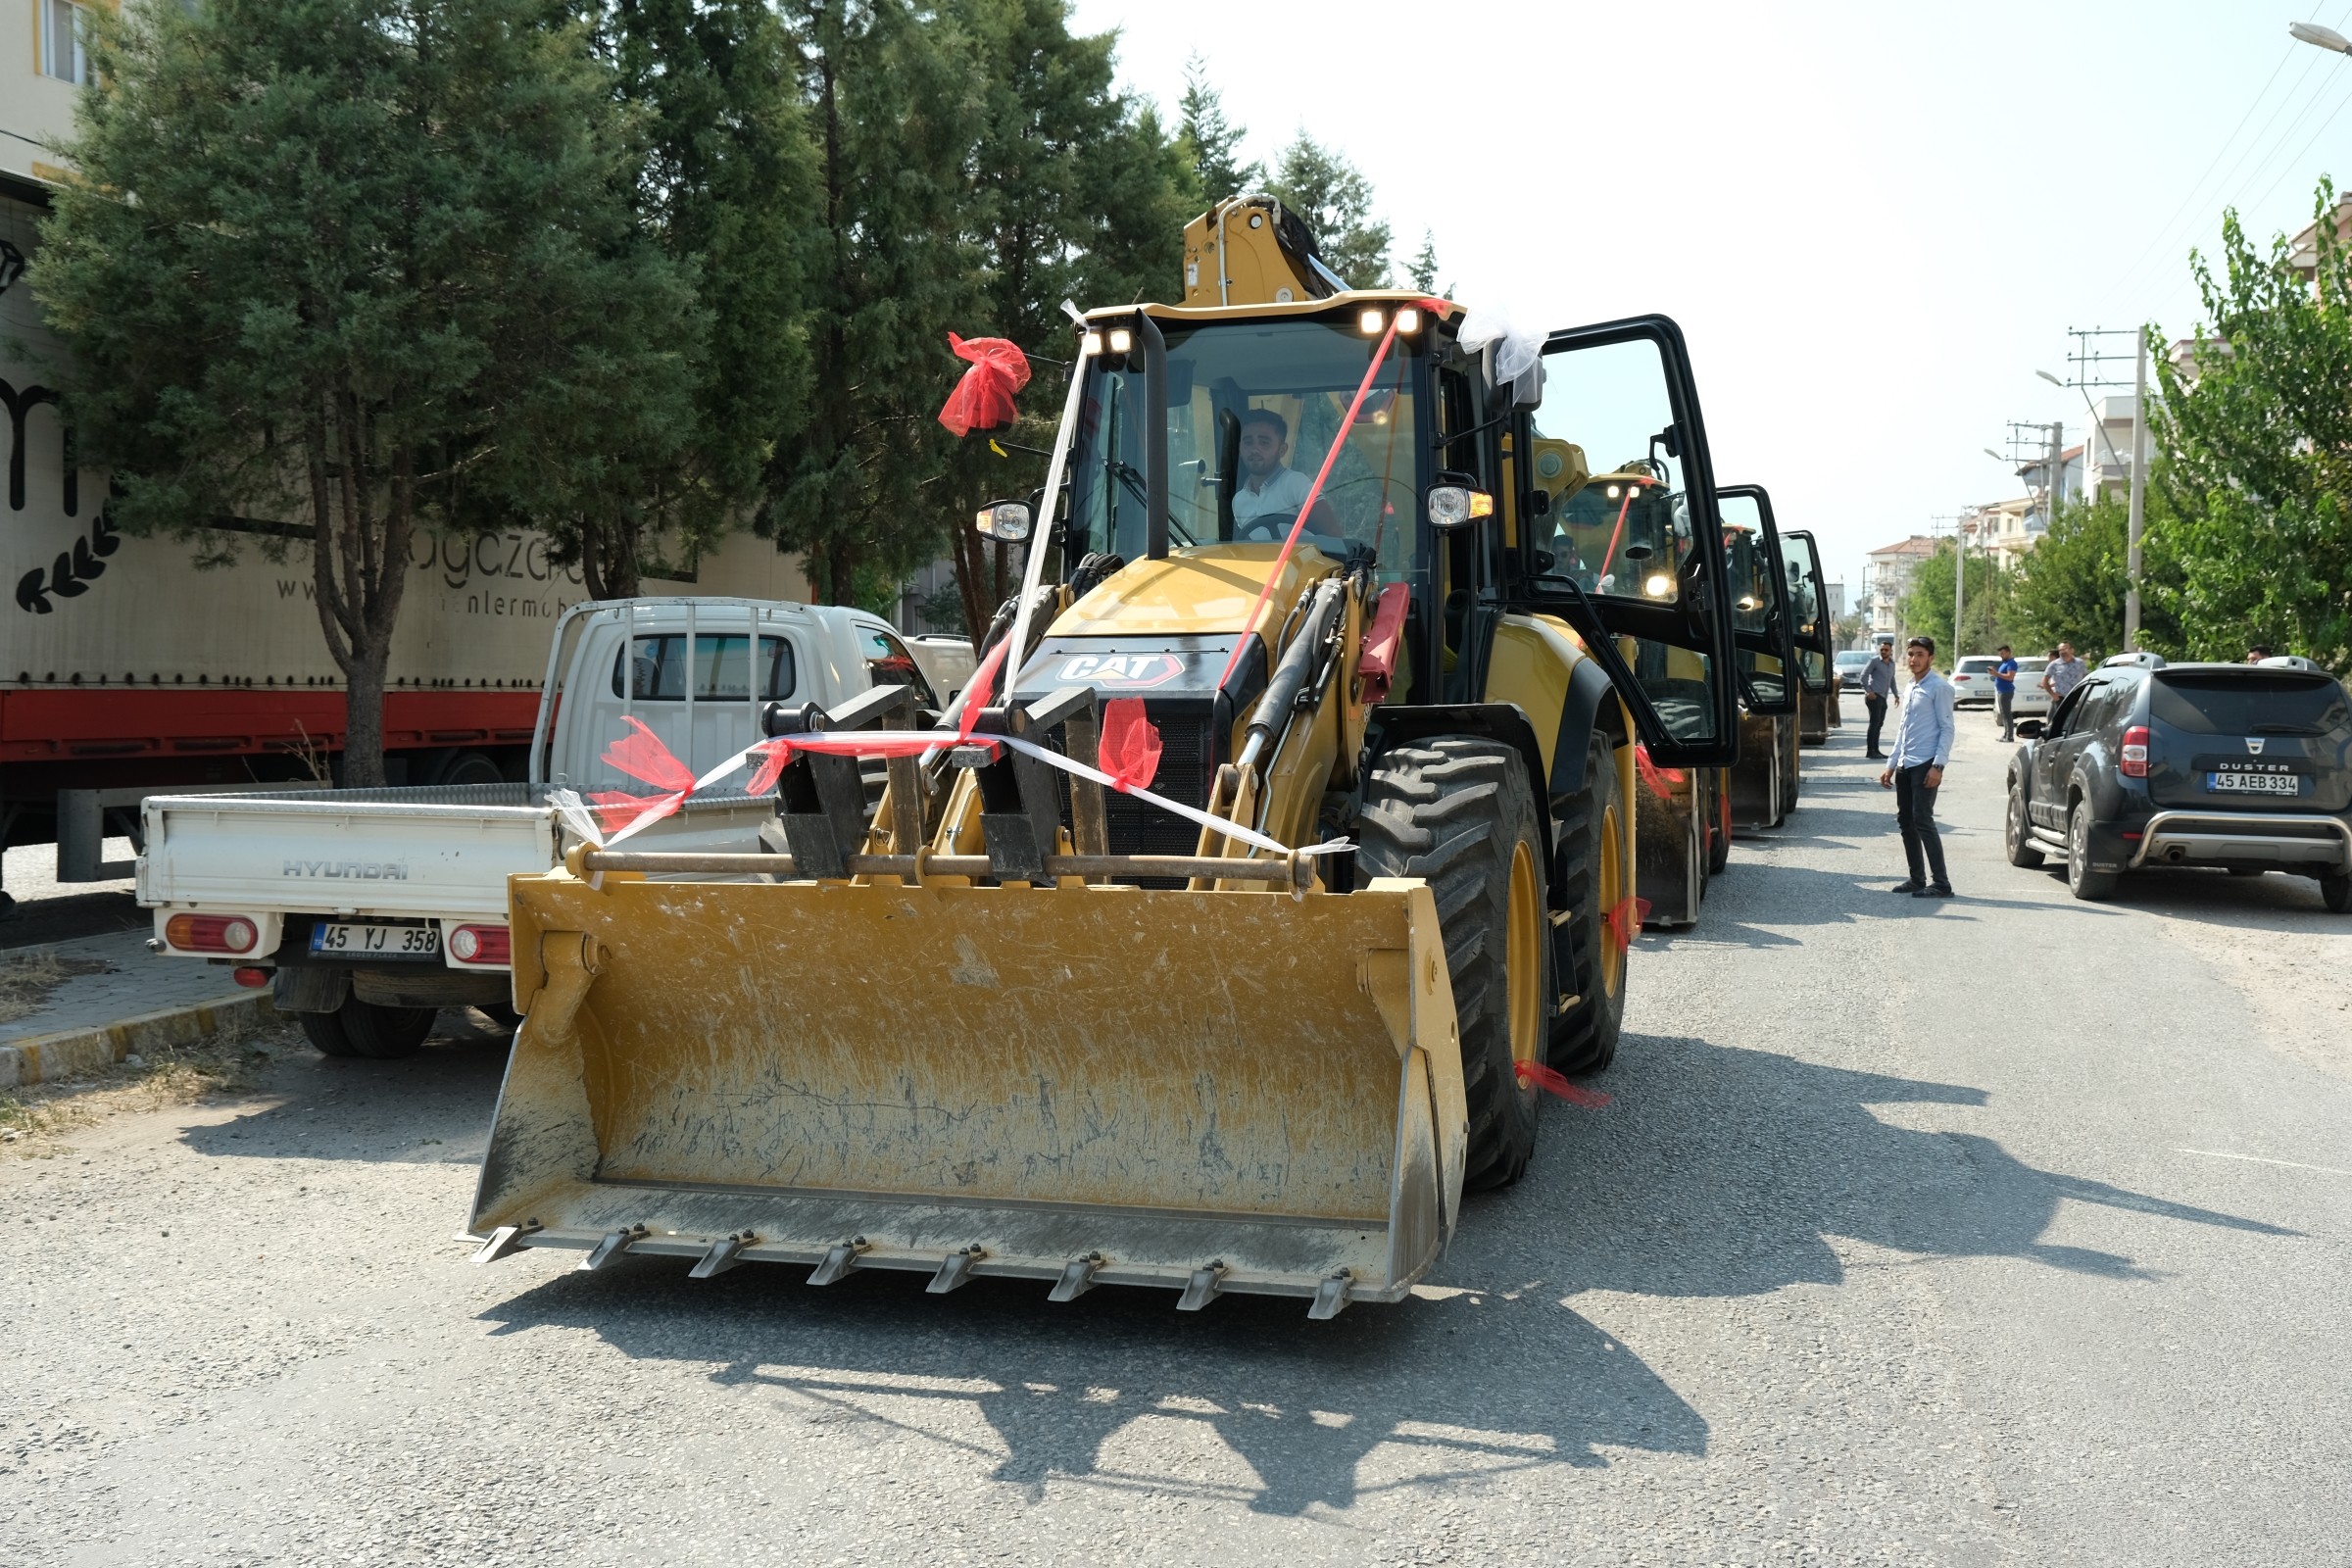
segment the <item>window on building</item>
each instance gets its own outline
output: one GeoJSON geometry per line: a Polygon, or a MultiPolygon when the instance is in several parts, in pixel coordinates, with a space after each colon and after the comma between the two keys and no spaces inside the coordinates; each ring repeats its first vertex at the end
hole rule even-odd
{"type": "Polygon", "coordinates": [[[70,0],[35,0],[40,25],[41,71],[46,75],[77,84],[92,84],[96,75],[83,44],[83,9],[70,0]]]}

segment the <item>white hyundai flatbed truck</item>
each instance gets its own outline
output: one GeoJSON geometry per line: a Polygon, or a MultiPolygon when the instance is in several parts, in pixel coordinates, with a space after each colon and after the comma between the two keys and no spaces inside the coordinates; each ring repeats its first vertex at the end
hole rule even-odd
{"type": "MultiPolygon", "coordinates": [[[[903,638],[882,618],[856,609],[727,598],[662,598],[578,603],[561,617],[554,637],[531,744],[529,781],[413,788],[275,790],[151,797],[143,803],[144,848],[137,864],[137,898],[155,913],[151,952],[231,965],[242,984],[271,986],[276,1007],[298,1014],[311,1042],[328,1055],[400,1057],[420,1047],[440,1006],[474,1005],[511,1024],[507,877],[551,869],[578,837],[554,799],[556,791],[658,793],[652,785],[614,771],[601,756],[637,718],[698,775],[760,737],[760,712],[769,702],[835,708],[882,683],[907,685],[918,708],[941,706],[903,638]]],[[[746,797],[741,774],[636,835],[646,849],[758,852],[773,799],[746,797]]]]}

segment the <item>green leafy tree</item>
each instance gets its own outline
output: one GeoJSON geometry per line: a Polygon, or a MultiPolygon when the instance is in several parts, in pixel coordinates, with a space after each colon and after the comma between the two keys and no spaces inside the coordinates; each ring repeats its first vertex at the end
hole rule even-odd
{"type": "Polygon", "coordinates": [[[612,0],[599,19],[600,50],[612,64],[624,101],[640,110],[646,151],[631,192],[639,227],[681,269],[690,270],[709,320],[709,347],[693,391],[694,416],[682,442],[597,495],[593,510],[559,521],[559,559],[576,558],[594,598],[634,596],[649,555],[690,561],[756,511],[774,446],[797,437],[808,407],[809,368],[801,277],[802,240],[814,212],[814,160],[801,110],[792,41],[772,10],[760,0],[612,0]]]}
{"type": "MultiPolygon", "coordinates": [[[[2008,604],[2009,625],[2019,646],[2040,651],[2067,641],[2081,650],[2122,648],[2128,580],[2128,506],[2121,497],[2077,498],[2062,503],[2049,528],[2016,568],[2008,604]]],[[[2169,532],[2159,507],[2152,514],[2143,543],[2142,648],[2173,657],[2181,649],[2180,626],[2169,609],[2178,577],[2168,552],[2169,532]]]]}
{"type": "Polygon", "coordinates": [[[797,47],[796,74],[817,154],[818,211],[805,240],[805,305],[809,314],[811,407],[793,432],[779,431],[770,456],[760,528],[807,558],[812,590],[825,602],[853,604],[889,590],[937,551],[952,442],[935,417],[953,376],[944,339],[949,329],[971,331],[969,311],[982,262],[964,212],[983,115],[976,57],[963,28],[906,0],[780,0],[797,47]]]}
{"type": "Polygon", "coordinates": [[[1303,220],[1316,236],[1324,264],[1352,287],[1384,286],[1390,276],[1393,236],[1389,224],[1375,216],[1372,184],[1344,155],[1319,143],[1302,130],[1284,151],[1269,185],[1273,193],[1303,220]]]}
{"type": "Polygon", "coordinates": [[[1988,652],[2004,641],[2014,641],[2007,620],[2012,575],[1979,550],[1970,553],[1966,562],[1962,634],[1954,636],[1955,559],[1952,540],[1937,540],[1933,552],[1919,562],[1900,604],[1901,624],[1909,635],[1926,634],[1936,641],[1938,664],[1948,669],[1959,655],[1988,652]]]}
{"type": "MultiPolygon", "coordinates": [[[[951,0],[947,11],[974,54],[980,106],[972,188],[962,207],[979,267],[960,329],[967,335],[1000,336],[1056,360],[1067,356],[1070,333],[1059,306],[1065,298],[1089,306],[1165,297],[1177,289],[1184,223],[1193,216],[1184,148],[1161,129],[1154,111],[1114,88],[1115,33],[1072,34],[1066,0],[951,0]]],[[[1043,463],[1034,450],[1051,446],[1064,380],[1040,361],[1019,428],[995,445],[975,437],[956,448],[946,477],[948,539],[966,625],[983,627],[1011,589],[1006,547],[982,540],[967,524],[974,510],[989,500],[1027,494],[1044,481],[1043,463]]],[[[944,336],[933,349],[937,397],[943,397],[963,363],[949,357],[944,336]]]]}
{"type": "Polygon", "coordinates": [[[2310,657],[2340,672],[2352,670],[2352,253],[2335,235],[2333,186],[2323,180],[2316,201],[2318,247],[2315,276],[2307,280],[2294,267],[2282,234],[2263,253],[2248,240],[2233,211],[2225,216],[2220,276],[2201,254],[2191,258],[2207,324],[2195,332],[2193,363],[2178,368],[2160,355],[2155,362],[2164,400],[2151,408],[2151,424],[2162,459],[2153,474],[2172,514],[2162,528],[2178,574],[2169,596],[2185,651],[2196,658],[2235,658],[2256,641],[2310,657]]]}
{"type": "Polygon", "coordinates": [[[704,327],[681,270],[638,235],[625,194],[638,163],[631,124],[584,31],[522,0],[207,0],[202,6],[143,5],[95,26],[97,84],[80,94],[75,136],[62,149],[81,177],[59,193],[32,284],[73,356],[60,369],[87,459],[115,469],[124,526],[195,539],[209,560],[234,553],[236,538],[211,526],[229,515],[305,518],[318,615],[347,687],[346,781],[381,783],[385,670],[416,533],[486,518],[537,520],[585,514],[613,480],[663,461],[692,419],[688,395],[704,327]]]}
{"type": "Polygon", "coordinates": [[[1208,78],[1206,61],[1197,52],[1188,59],[1185,71],[1185,89],[1179,101],[1178,148],[1191,180],[1183,192],[1188,206],[1197,212],[1264,183],[1262,164],[1239,161],[1239,150],[1246,137],[1246,129],[1228,120],[1220,94],[1208,78]]]}

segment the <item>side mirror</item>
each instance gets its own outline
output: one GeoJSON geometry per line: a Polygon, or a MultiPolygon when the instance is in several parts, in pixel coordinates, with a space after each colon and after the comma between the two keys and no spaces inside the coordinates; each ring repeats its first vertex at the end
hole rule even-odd
{"type": "Polygon", "coordinates": [[[1001,542],[1011,543],[1026,541],[1031,534],[1032,513],[1028,504],[1014,501],[1001,501],[982,507],[975,515],[974,529],[981,535],[1001,542]]]}
{"type": "Polygon", "coordinates": [[[2028,718],[2017,721],[2015,729],[2019,736],[2029,739],[2038,739],[2044,734],[2045,725],[2042,719],[2028,718]]]}
{"type": "Polygon", "coordinates": [[[1443,484],[1431,488],[1426,497],[1427,513],[1432,526],[1441,530],[1459,528],[1493,514],[1494,508],[1492,494],[1460,485],[1443,484]]]}

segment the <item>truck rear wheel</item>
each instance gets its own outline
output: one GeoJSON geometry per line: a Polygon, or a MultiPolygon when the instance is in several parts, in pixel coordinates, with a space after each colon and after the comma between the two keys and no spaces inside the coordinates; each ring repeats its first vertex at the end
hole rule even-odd
{"type": "Polygon", "coordinates": [[[392,1060],[414,1054],[420,1049],[437,1015],[431,1007],[400,1007],[368,1003],[351,996],[333,1012],[305,1012],[299,1015],[305,1035],[322,1055],[392,1060]]]}
{"type": "Polygon", "coordinates": [[[1397,748],[1376,758],[1367,772],[1356,853],[1357,877],[1419,877],[1428,883],[1436,902],[1456,1008],[1468,1116],[1465,1186],[1491,1189],[1518,1180],[1533,1153],[1537,1122],[1536,1088],[1520,1079],[1517,1063],[1539,1061],[1552,994],[1542,843],[1532,788],[1522,759],[1510,746],[1469,737],[1440,737],[1397,748]]]}
{"type": "Polygon", "coordinates": [[[1567,912],[1562,986],[1578,1000],[1550,1025],[1548,1063],[1562,1072],[1592,1072],[1605,1068],[1612,1061],[1621,1031],[1625,1003],[1626,956],[1606,927],[1607,912],[1632,896],[1632,869],[1623,850],[1625,808],[1613,751],[1606,736],[1596,735],[1590,740],[1583,790],[1554,802],[1555,829],[1560,841],[1560,894],[1567,912]]]}

